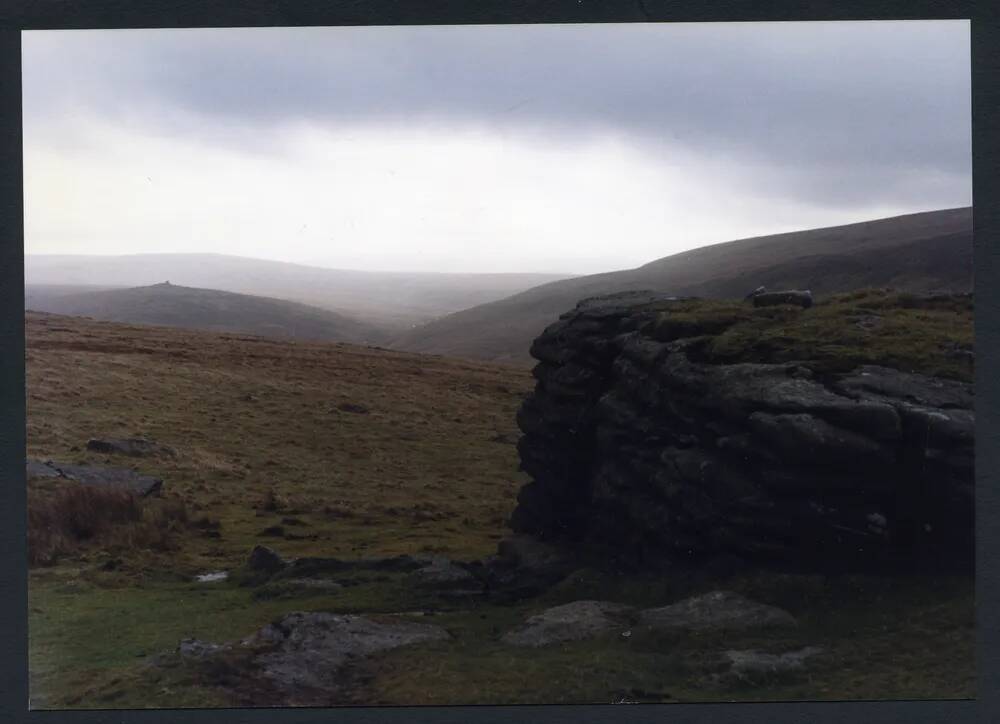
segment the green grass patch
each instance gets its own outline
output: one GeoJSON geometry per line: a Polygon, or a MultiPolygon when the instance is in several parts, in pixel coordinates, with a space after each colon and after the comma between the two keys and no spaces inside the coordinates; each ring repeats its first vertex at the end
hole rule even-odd
{"type": "Polygon", "coordinates": [[[755,309],[748,303],[715,302],[686,309],[679,316],[689,325],[699,322],[704,314],[710,325],[726,327],[717,335],[707,340],[702,350],[709,361],[721,363],[742,362],[800,362],[820,373],[846,372],[862,364],[883,365],[901,370],[969,382],[973,381],[973,359],[968,353],[973,346],[973,301],[969,296],[948,296],[925,298],[884,290],[867,290],[822,298],[808,310],[788,305],[755,309]]]}

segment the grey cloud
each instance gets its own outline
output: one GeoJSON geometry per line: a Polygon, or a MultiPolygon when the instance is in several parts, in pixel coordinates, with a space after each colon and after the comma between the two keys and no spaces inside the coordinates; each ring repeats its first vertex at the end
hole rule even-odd
{"type": "Polygon", "coordinates": [[[451,128],[465,124],[508,132],[544,133],[565,142],[586,134],[612,132],[626,135],[651,148],[675,145],[744,163],[768,165],[777,185],[814,203],[845,204],[873,193],[908,202],[968,203],[971,157],[969,25],[959,22],[791,24],[329,28],[130,32],[126,31],[64,32],[30,36],[25,41],[25,118],[43,120],[83,106],[113,117],[137,117],[173,132],[206,136],[228,132],[238,144],[252,144],[260,130],[295,120],[337,126],[356,123],[451,128]],[[915,181],[917,176],[952,179],[945,189],[915,181]],[[831,168],[844,169],[839,181],[831,178],[831,168]]]}

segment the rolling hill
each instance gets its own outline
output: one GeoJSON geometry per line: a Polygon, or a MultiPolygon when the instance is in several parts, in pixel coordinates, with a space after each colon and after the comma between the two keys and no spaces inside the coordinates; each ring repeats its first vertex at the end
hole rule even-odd
{"type": "Polygon", "coordinates": [[[79,292],[70,287],[70,293],[61,293],[58,287],[44,287],[39,291],[26,286],[26,310],[85,317],[108,321],[220,331],[304,340],[349,342],[374,344],[384,342],[390,332],[382,327],[364,322],[342,314],[294,302],[264,297],[162,283],[143,287],[79,292]]]}
{"type": "Polygon", "coordinates": [[[920,213],[847,225],[721,243],[662,258],[632,270],[585,276],[548,283],[494,302],[455,313],[405,332],[390,345],[400,350],[502,361],[528,361],[529,344],[545,327],[585,297],[621,291],[649,289],[673,294],[725,298],[741,297],[762,284],[770,288],[806,288],[820,295],[867,287],[891,286],[909,292],[971,290],[973,273],[972,208],[962,208],[920,213]]]}
{"type": "Polygon", "coordinates": [[[564,278],[568,275],[499,273],[491,274],[380,272],[333,269],[244,257],[215,254],[137,254],[117,256],[85,255],[25,255],[25,281],[27,285],[92,285],[126,287],[148,286],[168,279],[175,284],[291,300],[364,319],[374,324],[394,326],[400,331],[450,313],[507,297],[535,286],[564,278]]]}

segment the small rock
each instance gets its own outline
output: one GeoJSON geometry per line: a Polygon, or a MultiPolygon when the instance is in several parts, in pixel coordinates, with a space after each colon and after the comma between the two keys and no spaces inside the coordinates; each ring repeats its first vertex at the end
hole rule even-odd
{"type": "Polygon", "coordinates": [[[178,654],[185,658],[203,659],[216,653],[228,647],[192,638],[181,640],[177,650],[178,654]]]}
{"type": "Polygon", "coordinates": [[[630,607],[620,604],[602,601],[586,600],[574,602],[548,609],[527,619],[523,625],[505,634],[501,640],[509,645],[539,647],[559,642],[580,640],[618,629],[629,629],[630,607]]]}
{"type": "Polygon", "coordinates": [[[359,414],[369,414],[370,410],[363,405],[355,403],[346,402],[338,405],[337,409],[344,412],[359,414]]]}
{"type": "Polygon", "coordinates": [[[864,315],[855,322],[856,326],[866,331],[871,331],[881,326],[882,322],[882,317],[875,315],[864,315]]]}
{"type": "Polygon", "coordinates": [[[465,586],[476,582],[476,578],[466,569],[447,558],[442,556],[435,556],[425,565],[410,574],[411,579],[419,585],[429,587],[442,587],[465,586]]]}
{"type": "Polygon", "coordinates": [[[749,600],[735,593],[726,591],[716,591],[690,598],[669,606],[644,610],[639,613],[639,624],[655,630],[717,630],[766,628],[778,626],[794,626],[797,622],[788,612],[779,608],[749,600]]]}
{"type": "Polygon", "coordinates": [[[731,665],[730,674],[738,678],[743,678],[750,674],[759,674],[776,673],[803,668],[806,659],[824,652],[821,647],[809,646],[802,649],[781,654],[774,654],[753,650],[729,650],[724,652],[723,656],[731,665]]]}
{"type": "Polygon", "coordinates": [[[282,570],[286,565],[285,560],[276,552],[272,549],[265,546],[257,545],[252,550],[246,563],[248,570],[272,573],[282,570]]]}
{"type": "Polygon", "coordinates": [[[210,572],[202,574],[196,576],[195,581],[202,583],[208,583],[226,580],[228,576],[228,572],[224,571],[218,571],[216,572],[210,572]]]}

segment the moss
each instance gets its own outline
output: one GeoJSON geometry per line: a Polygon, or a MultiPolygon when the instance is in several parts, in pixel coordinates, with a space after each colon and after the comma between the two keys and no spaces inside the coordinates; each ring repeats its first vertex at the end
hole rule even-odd
{"type": "MultiPolygon", "coordinates": [[[[973,307],[971,297],[961,295],[933,297],[921,297],[884,290],[866,290],[822,298],[810,309],[787,306],[754,309],[749,305],[706,303],[703,310],[689,307],[676,316],[690,324],[719,324],[718,320],[731,320],[720,333],[707,339],[702,351],[708,360],[720,363],[745,362],[799,362],[819,373],[845,372],[863,364],[881,365],[902,370],[970,382],[973,378],[972,346],[973,342],[973,307]]],[[[704,335],[714,334],[706,329],[704,335]]]]}

